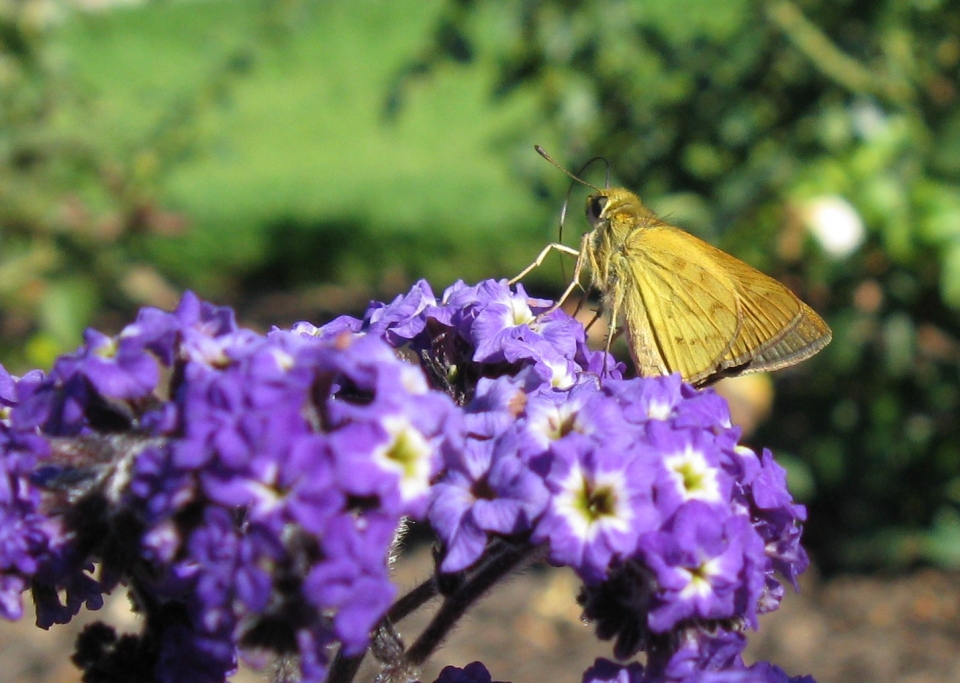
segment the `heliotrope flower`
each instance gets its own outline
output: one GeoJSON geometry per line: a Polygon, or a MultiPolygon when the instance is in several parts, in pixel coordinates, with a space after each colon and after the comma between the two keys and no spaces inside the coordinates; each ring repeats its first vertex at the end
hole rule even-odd
{"type": "Polygon", "coordinates": [[[568,391],[540,391],[531,396],[526,409],[527,419],[525,431],[531,442],[523,457],[531,457],[535,452],[549,450],[550,446],[573,434],[579,434],[603,445],[604,450],[614,452],[627,451],[641,434],[626,424],[620,401],[611,399],[607,390],[601,390],[597,378],[587,375],[581,377],[577,384],[568,391]]]}
{"type": "MultiPolygon", "coordinates": [[[[448,391],[463,404],[469,401],[479,379],[517,373],[532,366],[543,379],[554,387],[567,388],[575,383],[577,374],[584,371],[601,373],[612,378],[620,377],[623,367],[606,354],[588,349],[583,327],[572,318],[558,311],[546,314],[553,302],[528,297],[520,285],[512,288],[504,281],[490,280],[471,286],[458,281],[437,298],[426,282],[417,282],[408,294],[400,296],[388,304],[373,303],[357,328],[351,320],[339,319],[330,324],[331,329],[348,329],[383,338],[395,347],[407,346],[412,352],[426,359],[425,369],[438,387],[448,391]]],[[[295,329],[311,334],[328,335],[326,327],[312,330],[302,322],[295,329]]]]}
{"type": "Polygon", "coordinates": [[[0,366],[0,410],[4,411],[0,415],[0,419],[7,420],[8,418],[9,409],[16,403],[16,378],[9,373],[6,369],[0,366]]]}
{"type": "Polygon", "coordinates": [[[469,566],[480,557],[486,545],[488,534],[512,535],[530,531],[534,520],[538,518],[547,502],[547,490],[542,479],[537,475],[509,449],[500,448],[498,441],[469,439],[456,459],[449,464],[445,477],[434,486],[429,518],[438,535],[446,544],[441,570],[447,572],[459,571],[469,566]]]}
{"type": "MultiPolygon", "coordinates": [[[[495,548],[498,560],[543,557],[577,572],[585,583],[580,600],[601,638],[616,638],[615,654],[624,659],[646,650],[647,666],[598,663],[584,676],[588,681],[786,681],[774,666],[742,666],[740,626],[755,626],[757,614],[775,608],[783,591],[776,571],[793,583],[808,561],[798,539],[806,511],[789,497],[784,472],[769,455],[742,447],[724,401],[711,390],[697,391],[675,377],[622,379],[623,368],[606,353],[590,350],[580,323],[503,281],[456,283],[437,297],[423,281],[388,304],[373,303],[361,319],[343,316],[322,327],[304,322],[263,335],[238,327],[232,311],[186,295],[173,313],[147,308],[115,337],[89,330],[79,351],[58,359],[48,376],[36,371],[18,379],[0,370],[0,615],[18,618],[22,591],[31,588],[41,625],[66,622],[82,607],[97,608],[104,593],[122,583],[132,587],[144,618],[142,635],[90,631],[82,665],[87,672],[115,671],[131,656],[161,681],[222,681],[243,652],[271,652],[296,659],[303,681],[323,681],[332,651],[359,657],[370,641],[397,594],[389,576],[389,557],[402,519],[428,520],[439,538],[438,569],[453,576],[441,589],[455,592],[499,565],[482,559],[495,548]]],[[[490,682],[485,668],[473,665],[441,674],[441,679],[490,682]]]]}
{"type": "Polygon", "coordinates": [[[388,608],[396,594],[396,587],[390,582],[386,562],[386,549],[392,543],[397,526],[397,519],[391,516],[370,514],[360,519],[347,515],[340,515],[330,520],[323,534],[324,558],[314,566],[304,580],[303,592],[307,600],[323,613],[334,609],[333,631],[343,645],[346,654],[354,655],[362,651],[369,641],[369,633],[388,608]]]}
{"type": "Polygon", "coordinates": [[[800,544],[802,524],[806,519],[806,509],[801,505],[794,503],[786,487],[786,471],[775,462],[771,453],[765,448],[760,457],[761,467],[757,477],[750,484],[748,490],[751,503],[750,513],[755,520],[754,524],[766,544],[767,555],[772,560],[773,569],[785,577],[797,588],[796,577],[808,568],[809,562],[806,552],[800,544]]]}
{"type": "MultiPolygon", "coordinates": [[[[0,503],[7,539],[0,547],[0,571],[6,571],[2,604],[8,617],[19,615],[19,594],[32,580],[39,617],[43,623],[66,622],[83,605],[96,609],[102,592],[120,580],[137,582],[139,591],[156,596],[156,607],[144,604],[146,624],[165,624],[155,668],[162,680],[217,680],[234,667],[241,638],[257,644],[269,630],[281,652],[296,652],[302,643],[304,672],[321,679],[328,645],[339,641],[347,651],[360,651],[395,595],[387,570],[388,554],[402,515],[422,517],[429,501],[430,483],[446,450],[459,444],[458,416],[449,397],[428,388],[420,370],[399,359],[379,338],[276,331],[265,337],[236,327],[231,310],[211,306],[188,294],[172,314],[149,308],[115,338],[89,331],[85,347],[57,362],[49,376],[32,375],[19,385],[4,372],[3,397],[10,406],[10,425],[0,425],[8,494],[0,503]],[[24,478],[45,458],[44,495],[24,478]],[[62,517],[68,506],[52,507],[61,490],[72,492],[78,511],[62,517]],[[74,435],[85,441],[60,445],[51,457],[47,438],[74,435]],[[91,577],[92,559],[101,561],[102,584],[91,577]],[[103,429],[136,430],[137,436],[115,437],[103,429]],[[177,650],[197,656],[173,665],[177,650]],[[172,385],[158,387],[161,366],[172,385]],[[48,497],[47,515],[40,514],[42,495],[48,497]]],[[[102,650],[102,657],[120,656],[117,651],[102,650]]]]}
{"type": "MultiPolygon", "coordinates": [[[[535,359],[538,342],[545,342],[554,347],[560,356],[571,357],[575,353],[577,343],[584,341],[582,328],[569,317],[552,314],[538,317],[538,313],[543,312],[551,306],[550,301],[530,299],[520,284],[513,291],[502,281],[496,283],[489,281],[477,286],[475,307],[477,311],[469,326],[469,338],[475,347],[474,360],[478,362],[498,362],[502,360],[515,363],[523,359],[535,359]]],[[[456,298],[462,300],[464,291],[456,298]]]]}
{"type": "Polygon", "coordinates": [[[397,297],[390,304],[372,303],[364,317],[364,331],[371,335],[381,337],[395,346],[401,346],[423,333],[427,318],[423,315],[425,311],[438,307],[438,302],[427,281],[419,280],[408,293],[397,297]]]}
{"type": "Polygon", "coordinates": [[[40,509],[40,490],[30,484],[27,478],[38,462],[48,455],[48,443],[34,434],[13,432],[7,425],[0,423],[0,486],[0,616],[9,619],[18,619],[22,614],[21,595],[42,564],[50,555],[51,546],[58,540],[55,529],[40,509]]]}
{"type": "Polygon", "coordinates": [[[686,619],[716,620],[740,618],[752,620],[762,581],[762,571],[757,573],[755,568],[763,566],[764,555],[762,543],[747,517],[740,515],[718,515],[716,508],[696,500],[683,504],[661,531],[644,535],[638,547],[645,563],[653,572],[658,588],[647,622],[653,631],[663,633],[686,619]],[[745,581],[752,569],[755,575],[754,581],[745,581]]]}
{"type": "Polygon", "coordinates": [[[741,655],[747,643],[745,636],[739,632],[705,628],[697,624],[691,624],[672,633],[668,640],[661,641],[651,648],[648,654],[647,673],[650,680],[673,681],[697,680],[699,675],[733,670],[742,672],[746,668],[741,655]]]}
{"type": "Polygon", "coordinates": [[[729,506],[733,481],[721,465],[727,456],[718,442],[716,436],[702,429],[687,429],[655,421],[648,426],[648,433],[651,445],[659,455],[661,472],[656,485],[658,507],[666,518],[686,502],[697,501],[720,508],[729,506]]]}
{"type": "Polygon", "coordinates": [[[534,540],[549,542],[549,558],[553,563],[573,567],[587,583],[603,580],[612,562],[632,552],[640,535],[657,527],[660,518],[653,501],[651,461],[644,456],[642,447],[627,453],[608,450],[588,438],[578,434],[571,434],[551,445],[551,462],[546,481],[552,495],[551,502],[534,533],[534,540]]]}
{"type": "Polygon", "coordinates": [[[659,377],[651,377],[642,382],[605,382],[608,392],[617,397],[622,408],[624,419],[637,424],[644,424],[650,421],[666,421],[676,418],[679,410],[684,403],[683,385],[678,374],[659,377]]]}
{"type": "Polygon", "coordinates": [[[462,668],[452,666],[448,666],[443,669],[434,683],[492,683],[492,676],[483,664],[479,662],[473,662],[462,668]]]}
{"type": "Polygon", "coordinates": [[[84,344],[82,356],[70,360],[76,362],[76,372],[85,376],[101,396],[108,398],[133,399],[149,395],[155,388],[159,380],[159,364],[156,359],[144,346],[139,338],[131,336],[121,336],[115,339],[94,330],[87,330],[84,334],[84,344]]]}
{"type": "Polygon", "coordinates": [[[635,662],[628,665],[622,665],[599,657],[583,674],[582,683],[644,683],[648,680],[645,676],[643,667],[635,662]]]}

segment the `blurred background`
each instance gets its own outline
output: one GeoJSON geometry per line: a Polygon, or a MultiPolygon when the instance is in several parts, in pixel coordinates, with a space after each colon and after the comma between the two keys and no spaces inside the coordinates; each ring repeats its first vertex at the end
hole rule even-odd
{"type": "MultiPolygon", "coordinates": [[[[569,180],[533,153],[537,142],[573,171],[596,154],[608,158],[613,182],[635,190],[662,216],[781,280],[825,317],[835,332],[828,349],[797,368],[729,390],[748,406],[749,444],[770,447],[789,468],[793,492],[810,507],[807,544],[822,574],[960,567],[960,5],[947,0],[708,0],[644,1],[472,0],[0,0],[0,361],[13,372],[48,366],[57,354],[75,348],[86,325],[115,332],[144,304],[172,308],[185,288],[237,309],[243,324],[258,328],[361,312],[371,299],[391,299],[423,277],[439,292],[453,281],[511,277],[553,239],[569,180]]],[[[557,256],[524,282],[536,295],[557,296],[566,281],[557,256]]],[[[585,227],[581,209],[585,189],[574,187],[564,237],[572,247],[585,227]]],[[[601,164],[586,171],[588,181],[604,183],[601,164]]]]}

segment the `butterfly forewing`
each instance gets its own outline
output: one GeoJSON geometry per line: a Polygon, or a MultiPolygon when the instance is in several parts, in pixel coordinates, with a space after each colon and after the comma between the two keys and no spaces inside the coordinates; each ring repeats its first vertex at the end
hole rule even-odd
{"type": "Polygon", "coordinates": [[[831,335],[823,320],[781,283],[694,236],[670,226],[663,225],[637,231],[629,238],[627,248],[630,271],[643,303],[641,307],[624,307],[624,314],[632,349],[652,344],[656,354],[635,349],[634,359],[641,374],[680,373],[686,381],[701,385],[723,376],[778,369],[798,362],[814,354],[829,343],[831,335]]]}
{"type": "Polygon", "coordinates": [[[771,371],[792,365],[811,357],[826,346],[832,340],[832,334],[822,319],[808,305],[801,303],[801,314],[796,324],[789,329],[780,339],[759,351],[749,366],[749,371],[771,371]]]}
{"type": "Polygon", "coordinates": [[[775,346],[798,327],[804,315],[804,305],[789,289],[779,282],[720,250],[710,247],[715,253],[716,262],[728,272],[736,290],[738,308],[743,322],[737,338],[731,348],[729,360],[735,366],[751,360],[764,350],[775,346]]]}
{"type": "Polygon", "coordinates": [[[729,367],[743,366],[740,372],[752,372],[778,369],[801,361],[811,356],[828,344],[832,336],[829,329],[821,318],[780,282],[760,272],[734,257],[706,244],[714,253],[714,258],[728,273],[737,291],[737,300],[742,320],[742,326],[722,369],[729,367]]]}
{"type": "Polygon", "coordinates": [[[624,286],[636,288],[642,306],[624,306],[623,315],[638,371],[644,375],[678,372],[689,382],[697,383],[715,373],[718,365],[728,354],[738,335],[742,322],[734,303],[733,283],[726,272],[709,258],[699,258],[700,254],[691,254],[690,249],[713,248],[688,234],[668,225],[640,229],[631,235],[625,247],[631,282],[624,286]],[[652,366],[649,349],[644,353],[643,345],[652,346],[662,363],[662,368],[652,366]]]}

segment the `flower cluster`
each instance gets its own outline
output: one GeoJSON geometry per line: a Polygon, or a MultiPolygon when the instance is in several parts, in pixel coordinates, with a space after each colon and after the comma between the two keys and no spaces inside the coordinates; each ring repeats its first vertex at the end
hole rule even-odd
{"type": "Polygon", "coordinates": [[[437,300],[424,282],[389,305],[373,307],[353,329],[375,332],[395,344],[410,343],[442,377],[453,377],[472,361],[475,381],[465,387],[464,445],[436,483],[428,519],[445,546],[440,571],[457,572],[475,565],[494,538],[517,538],[544,546],[551,564],[572,567],[585,582],[580,600],[602,638],[617,638],[615,653],[623,659],[646,650],[649,680],[676,680],[716,661],[691,662],[691,652],[720,647],[729,654],[724,664],[741,666],[742,627],[757,627],[757,615],[775,609],[784,591],[774,572],[793,582],[808,564],[798,538],[806,510],[791,501],[784,472],[767,450],[759,454],[738,444],[739,430],[731,426],[726,402],[710,390],[696,391],[677,376],[624,380],[611,358],[586,350],[582,331],[559,312],[537,317],[550,303],[533,301],[499,281],[471,287],[456,284],[437,300]],[[489,364],[507,362],[506,374],[489,364]]]}
{"type": "MultiPolygon", "coordinates": [[[[80,350],[57,361],[48,376],[35,371],[16,380],[0,370],[0,505],[4,543],[0,544],[0,615],[18,618],[21,592],[31,587],[41,626],[66,622],[83,606],[96,610],[105,592],[124,582],[145,619],[143,633],[118,639],[108,628],[89,628],[74,659],[90,674],[146,669],[156,681],[223,681],[240,652],[267,651],[296,657],[303,680],[320,681],[328,675],[332,648],[342,660],[361,656],[377,632],[376,652],[394,680],[415,675],[415,667],[434,651],[465,608],[506,572],[538,555],[577,572],[584,583],[579,603],[621,660],[645,652],[645,665],[597,664],[584,679],[645,681],[788,681],[776,667],[743,664],[741,630],[778,605],[783,588],[776,574],[793,583],[808,561],[798,540],[805,510],[793,502],[773,457],[741,446],[723,400],[710,390],[698,391],[672,377],[624,380],[624,368],[605,353],[589,351],[581,324],[504,282],[487,281],[471,287],[459,282],[437,298],[424,281],[389,304],[372,304],[362,319],[342,317],[320,328],[306,322],[262,335],[236,327],[232,313],[187,295],[172,314],[148,308],[115,338],[89,331],[80,350]],[[405,653],[384,618],[402,619],[414,600],[396,598],[388,573],[390,549],[404,518],[428,521],[439,541],[437,576],[421,597],[445,596],[431,627],[405,653]]],[[[483,667],[444,671],[441,679],[491,679],[483,667]]]]}
{"type": "MultiPolygon", "coordinates": [[[[186,296],[175,313],[146,310],[114,339],[91,331],[80,351],[58,360],[48,376],[34,373],[15,382],[4,374],[4,396],[10,415],[0,429],[7,489],[0,508],[8,540],[1,549],[4,616],[19,617],[19,594],[32,579],[40,626],[66,622],[85,604],[93,610],[119,581],[130,583],[149,630],[139,647],[154,652],[158,681],[220,681],[234,668],[237,645],[298,653],[304,679],[323,680],[329,643],[339,643],[347,655],[364,650],[369,634],[396,596],[387,571],[388,552],[402,517],[422,518],[429,502],[430,482],[451,450],[458,450],[458,415],[449,397],[429,389],[420,370],[398,359],[383,340],[345,335],[325,340],[279,329],[265,336],[237,328],[231,312],[186,296]],[[94,559],[101,564],[97,580],[91,570],[94,559]]],[[[86,642],[90,670],[117,669],[128,651],[106,635],[86,642]]]]}
{"type": "Polygon", "coordinates": [[[342,316],[323,328],[334,333],[346,329],[382,337],[394,347],[407,347],[419,357],[434,384],[445,389],[464,404],[472,397],[479,379],[516,374],[527,368],[539,382],[557,389],[570,389],[584,372],[599,376],[620,377],[624,368],[605,354],[588,350],[583,325],[561,311],[551,311],[552,302],[529,297],[520,284],[513,290],[503,281],[485,281],[473,287],[458,282],[446,290],[441,298],[435,297],[428,284],[420,280],[408,293],[387,304],[372,303],[362,321],[342,316]]]}

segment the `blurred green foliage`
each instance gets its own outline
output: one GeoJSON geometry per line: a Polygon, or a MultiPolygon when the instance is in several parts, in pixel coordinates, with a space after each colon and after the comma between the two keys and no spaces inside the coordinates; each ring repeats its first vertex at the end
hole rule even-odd
{"type": "MultiPolygon", "coordinates": [[[[773,417],[752,440],[778,452],[810,508],[809,543],[823,568],[894,566],[923,562],[960,566],[960,121],[960,15],[955,4],[933,0],[730,0],[631,1],[491,0],[370,1],[251,0],[149,3],[137,8],[85,14],[66,2],[54,19],[37,10],[52,3],[0,0],[0,348],[5,364],[40,364],[77,342],[79,329],[99,315],[98,324],[119,324],[141,303],[168,304],[184,286],[242,308],[244,318],[267,324],[357,310],[370,298],[390,298],[423,275],[438,289],[455,279],[512,276],[550,239],[566,179],[531,152],[540,142],[571,169],[598,153],[608,158],[615,182],[637,191],[662,215],[782,280],[829,319],[836,337],[825,353],[779,376],[773,417]],[[840,253],[812,231],[815,208],[840,206],[866,227],[865,242],[840,253]]],[[[553,260],[527,283],[538,293],[557,294],[563,281],[553,260]]],[[[567,229],[584,228],[575,193],[567,229]]],[[[604,182],[592,166],[588,180],[604,182]]]]}
{"type": "MultiPolygon", "coordinates": [[[[203,76],[176,99],[141,113],[150,122],[134,136],[124,137],[96,106],[97,84],[77,73],[55,39],[70,6],[29,0],[0,0],[0,341],[0,351],[9,366],[48,365],[55,355],[77,345],[80,331],[105,311],[115,312],[114,325],[140,304],[174,305],[180,296],[164,269],[158,268],[150,252],[151,239],[176,236],[185,230],[187,218],[162,206],[159,187],[171,168],[189,156],[199,137],[197,126],[201,114],[215,104],[239,70],[236,62],[203,63],[203,76]]],[[[95,45],[89,45],[91,58],[99,56],[95,45]]]]}

